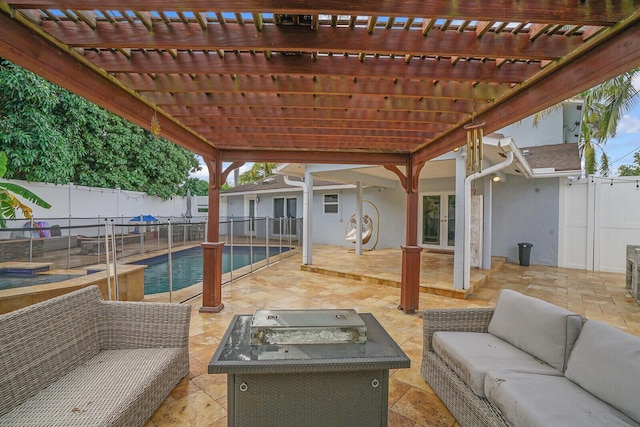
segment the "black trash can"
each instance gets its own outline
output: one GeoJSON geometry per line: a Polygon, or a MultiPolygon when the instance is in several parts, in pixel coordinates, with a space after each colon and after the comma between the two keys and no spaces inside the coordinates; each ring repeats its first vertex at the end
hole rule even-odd
{"type": "Polygon", "coordinates": [[[533,246],[533,244],[524,242],[520,242],[522,243],[518,243],[519,251],[519,261],[521,266],[529,266],[530,264],[530,259],[531,249],[533,246]]]}

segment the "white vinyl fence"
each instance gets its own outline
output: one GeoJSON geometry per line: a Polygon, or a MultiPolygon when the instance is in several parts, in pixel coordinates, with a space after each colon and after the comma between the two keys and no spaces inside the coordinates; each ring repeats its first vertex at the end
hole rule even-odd
{"type": "Polygon", "coordinates": [[[559,265],[563,267],[621,273],[626,272],[626,245],[640,245],[640,177],[624,177],[606,178],[586,177],[588,178],[560,180],[560,212],[559,265]]]}

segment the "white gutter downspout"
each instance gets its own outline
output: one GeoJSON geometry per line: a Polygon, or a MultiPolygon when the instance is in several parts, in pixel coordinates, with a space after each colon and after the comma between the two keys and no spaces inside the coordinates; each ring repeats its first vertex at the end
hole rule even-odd
{"type": "Polygon", "coordinates": [[[464,218],[465,222],[464,227],[464,255],[463,266],[464,272],[463,289],[469,289],[470,283],[470,259],[471,245],[470,241],[471,213],[471,182],[477,179],[501,170],[505,169],[513,162],[514,158],[513,147],[508,144],[509,150],[506,154],[506,159],[502,162],[488,168],[480,172],[475,173],[465,178],[464,189],[464,218]]]}
{"type": "Polygon", "coordinates": [[[311,242],[310,235],[309,206],[309,188],[306,182],[300,181],[290,180],[288,175],[284,175],[284,182],[288,185],[299,187],[303,189],[303,232],[302,255],[302,265],[308,265],[308,258],[310,242],[311,242]]]}

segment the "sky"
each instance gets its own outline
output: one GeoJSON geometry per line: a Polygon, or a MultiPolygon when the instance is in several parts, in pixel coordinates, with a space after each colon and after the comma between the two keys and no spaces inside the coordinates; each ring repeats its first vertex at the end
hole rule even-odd
{"type": "MultiPolygon", "coordinates": [[[[634,153],[640,151],[640,93],[636,95],[636,106],[623,116],[618,125],[615,137],[609,139],[604,148],[610,160],[610,176],[617,176],[619,166],[624,165],[630,165],[634,163],[634,153]]],[[[201,159],[202,170],[196,173],[192,174],[192,176],[208,181],[208,170],[201,159]]],[[[253,163],[247,163],[240,168],[240,174],[250,169],[253,163]]],[[[634,86],[640,92],[640,77],[636,79],[634,86]]],[[[228,182],[232,183],[233,174],[229,174],[228,182]]],[[[225,167],[229,164],[222,164],[225,167]]]]}
{"type": "Polygon", "coordinates": [[[610,159],[610,166],[612,175],[617,175],[618,167],[625,164],[629,165],[633,163],[634,153],[640,151],[640,101],[634,108],[620,120],[615,137],[610,139],[606,144],[605,151],[610,159]]]}

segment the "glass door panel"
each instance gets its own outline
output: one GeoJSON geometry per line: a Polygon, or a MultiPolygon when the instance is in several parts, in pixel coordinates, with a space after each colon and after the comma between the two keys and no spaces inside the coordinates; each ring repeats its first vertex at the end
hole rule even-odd
{"type": "Polygon", "coordinates": [[[423,229],[422,244],[431,245],[440,245],[441,226],[440,222],[441,212],[441,199],[440,195],[428,195],[423,197],[423,229]]]}
{"type": "Polygon", "coordinates": [[[446,224],[447,224],[447,246],[451,247],[455,247],[455,195],[451,194],[448,197],[448,212],[446,224]]]}
{"type": "Polygon", "coordinates": [[[455,245],[455,194],[449,193],[435,193],[422,195],[421,236],[418,238],[422,245],[434,248],[447,249],[452,249],[455,245]]]}

